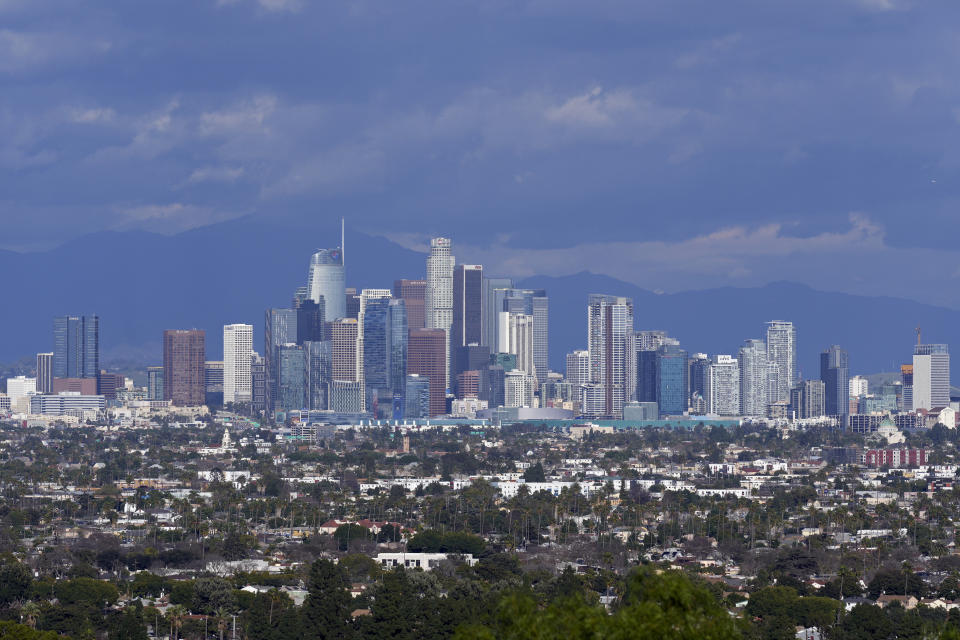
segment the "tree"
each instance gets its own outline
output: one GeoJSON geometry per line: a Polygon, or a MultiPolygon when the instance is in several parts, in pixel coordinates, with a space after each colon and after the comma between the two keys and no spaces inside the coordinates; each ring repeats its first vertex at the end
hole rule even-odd
{"type": "Polygon", "coordinates": [[[349,549],[351,542],[359,540],[367,540],[371,537],[370,532],[367,528],[353,523],[348,523],[338,526],[333,535],[334,539],[337,541],[338,549],[345,552],[349,549]]]}
{"type": "Polygon", "coordinates": [[[666,572],[659,575],[648,569],[642,569],[633,573],[628,580],[627,592],[619,609],[609,616],[601,606],[590,606],[581,596],[554,602],[545,608],[539,608],[535,600],[527,595],[510,594],[501,601],[496,619],[491,625],[475,625],[460,627],[454,637],[459,640],[510,638],[516,640],[584,640],[598,638],[700,640],[731,640],[741,637],[735,624],[709,591],[692,583],[689,578],[677,572],[666,572]]]}
{"type": "Polygon", "coordinates": [[[311,567],[308,582],[308,594],[301,611],[301,639],[306,640],[329,640],[354,637],[351,621],[352,602],[343,573],[339,567],[327,559],[321,559],[314,562],[311,567]]]}
{"type": "Polygon", "coordinates": [[[546,482],[545,472],[542,463],[538,462],[538,463],[527,468],[523,475],[524,482],[546,482]]]}
{"type": "Polygon", "coordinates": [[[6,607],[15,602],[27,599],[31,592],[32,578],[29,568],[11,555],[6,555],[0,562],[0,607],[6,607]]]}
{"type": "Polygon", "coordinates": [[[245,537],[236,532],[231,532],[225,537],[223,545],[223,550],[222,554],[225,560],[230,561],[240,560],[246,558],[248,549],[245,537]]]}

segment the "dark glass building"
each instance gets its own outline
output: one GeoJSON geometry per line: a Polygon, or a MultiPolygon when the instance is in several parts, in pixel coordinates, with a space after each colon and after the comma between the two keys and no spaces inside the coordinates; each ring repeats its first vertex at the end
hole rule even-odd
{"type": "Polygon", "coordinates": [[[298,312],[294,309],[284,309],[272,308],[266,310],[264,322],[264,361],[266,376],[266,400],[265,411],[269,412],[273,411],[278,392],[278,348],[285,344],[297,344],[298,330],[297,324],[298,312]]]}
{"type": "Polygon", "coordinates": [[[824,385],[824,413],[829,416],[841,416],[848,415],[850,402],[849,391],[849,363],[848,352],[837,345],[832,345],[820,354],[820,378],[824,385]]]}
{"type": "Polygon", "coordinates": [[[430,387],[430,417],[444,414],[446,410],[446,387],[447,383],[446,368],[446,332],[441,329],[418,329],[409,331],[407,368],[408,374],[415,374],[429,379],[430,387]]]}
{"type": "Polygon", "coordinates": [[[390,365],[389,358],[390,354],[389,309],[390,298],[371,298],[366,301],[363,316],[363,376],[366,389],[369,397],[371,393],[377,393],[378,398],[392,395],[384,391],[390,389],[390,365]]]}
{"type": "Polygon", "coordinates": [[[97,378],[99,371],[99,318],[95,314],[86,316],[59,316],[54,318],[54,335],[53,378],[97,378]]]}
{"type": "Polygon", "coordinates": [[[688,387],[688,375],[687,352],[676,345],[662,345],[657,352],[656,370],[657,376],[657,400],[660,416],[682,414],[687,410],[688,387]]]}
{"type": "Polygon", "coordinates": [[[310,341],[303,344],[306,361],[307,405],[310,410],[326,410],[329,405],[329,385],[332,378],[331,360],[332,354],[332,346],[330,341],[310,341]]]}
{"type": "Polygon", "coordinates": [[[483,271],[481,265],[462,265],[455,266],[453,285],[453,317],[450,333],[450,343],[452,367],[451,374],[453,378],[463,371],[467,370],[458,357],[460,347],[471,345],[479,345],[483,339],[483,324],[482,301],[483,271]]]}
{"type": "Polygon", "coordinates": [[[274,411],[287,411],[307,408],[307,370],[304,349],[301,345],[288,343],[278,347],[277,370],[277,393],[274,411]]]}

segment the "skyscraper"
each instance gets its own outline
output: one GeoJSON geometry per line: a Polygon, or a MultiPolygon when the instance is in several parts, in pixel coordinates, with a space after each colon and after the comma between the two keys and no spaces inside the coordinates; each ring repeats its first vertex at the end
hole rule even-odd
{"type": "Polygon", "coordinates": [[[52,393],[53,387],[53,360],[54,353],[37,353],[37,392],[44,394],[52,393]]]}
{"type": "Polygon", "coordinates": [[[573,385],[575,389],[582,385],[590,383],[590,367],[589,352],[585,350],[578,350],[566,355],[566,371],[565,380],[573,385]]]}
{"type": "Polygon", "coordinates": [[[833,345],[821,353],[820,360],[820,378],[824,385],[824,409],[825,415],[834,416],[843,416],[849,414],[850,398],[849,369],[849,360],[847,351],[837,345],[833,345]]]}
{"type": "Polygon", "coordinates": [[[356,319],[350,318],[342,318],[332,323],[330,327],[331,335],[332,362],[331,369],[332,380],[346,382],[360,382],[357,364],[357,350],[358,324],[356,319]]]}
{"type": "Polygon", "coordinates": [[[306,299],[295,298],[293,308],[296,313],[296,343],[301,345],[308,341],[322,341],[325,337],[325,303],[322,298],[319,303],[308,298],[306,299]]]}
{"type": "Polygon", "coordinates": [[[312,255],[308,276],[308,290],[310,299],[318,304],[323,300],[324,310],[324,321],[330,322],[346,316],[345,281],[345,271],[342,248],[334,249],[320,249],[312,255]]]}
{"type": "Polygon", "coordinates": [[[187,406],[196,406],[203,405],[205,400],[205,331],[195,330],[168,330],[163,333],[164,400],[171,400],[174,405],[187,406]]]}
{"type": "Polygon", "coordinates": [[[452,254],[452,245],[450,239],[440,237],[431,239],[429,256],[426,264],[427,282],[425,301],[425,320],[426,328],[443,330],[446,334],[445,363],[446,371],[450,372],[450,333],[453,317],[453,277],[455,258],[452,254]]]}
{"type": "Polygon", "coordinates": [[[279,345],[277,352],[277,393],[274,410],[280,410],[287,411],[307,408],[307,373],[306,358],[303,346],[292,343],[279,345]]]}
{"type": "Polygon", "coordinates": [[[274,409],[274,403],[277,397],[278,371],[278,359],[277,352],[280,345],[296,343],[298,331],[297,326],[297,310],[272,308],[266,310],[264,324],[264,361],[266,376],[266,411],[271,413],[274,409]]]}
{"type": "Polygon", "coordinates": [[[500,327],[498,331],[498,336],[500,343],[497,349],[498,353],[509,353],[517,356],[517,368],[536,380],[536,370],[534,360],[534,319],[532,315],[504,311],[499,314],[500,327]]]}
{"type": "Polygon", "coordinates": [[[59,316],[54,319],[54,335],[53,378],[96,378],[99,373],[99,317],[95,315],[86,316],[59,316]]]}
{"type": "Polygon", "coordinates": [[[713,362],[709,363],[706,368],[704,385],[705,389],[706,413],[728,416],[738,415],[740,410],[740,373],[738,361],[729,355],[718,355],[713,362]]]}
{"type": "Polygon", "coordinates": [[[164,366],[152,366],[147,368],[147,400],[161,401],[165,399],[164,388],[164,366]]]}
{"type": "Polygon", "coordinates": [[[782,321],[769,321],[767,325],[767,336],[766,341],[768,361],[776,363],[778,370],[778,377],[776,385],[777,395],[776,401],[789,401],[790,391],[796,379],[796,331],[792,322],[782,321]]]}
{"type": "Polygon", "coordinates": [[[447,369],[445,361],[446,332],[441,329],[423,329],[409,331],[407,370],[409,374],[415,374],[430,379],[430,417],[445,414],[446,404],[445,394],[447,381],[446,376],[447,369]]]}
{"type": "Polygon", "coordinates": [[[766,345],[762,340],[752,339],[745,341],[744,345],[740,347],[738,360],[740,375],[740,399],[741,405],[740,414],[746,416],[762,416],[766,414],[767,400],[767,378],[768,370],[766,345]]]}
{"type": "Polygon", "coordinates": [[[425,308],[426,280],[417,280],[402,279],[394,281],[393,297],[404,300],[409,329],[420,329],[425,328],[425,308]]]}
{"type": "Polygon", "coordinates": [[[950,402],[950,360],[948,344],[917,344],[914,351],[913,362],[913,410],[922,409],[928,410],[939,409],[949,406],[950,402]]]}
{"type": "Polygon", "coordinates": [[[323,410],[328,408],[329,398],[329,386],[332,379],[332,343],[328,341],[308,341],[303,344],[306,363],[306,384],[307,408],[314,410],[323,410]]]}
{"type": "Polygon", "coordinates": [[[252,381],[251,390],[251,410],[256,413],[261,413],[267,410],[267,397],[269,393],[265,359],[259,354],[254,351],[251,355],[251,377],[252,381]]]}
{"type": "Polygon", "coordinates": [[[219,406],[223,404],[224,361],[206,361],[204,364],[204,379],[205,397],[204,404],[211,406],[219,406]]]}
{"type": "Polygon", "coordinates": [[[455,266],[453,284],[453,302],[451,332],[450,336],[452,367],[451,374],[453,378],[465,369],[458,359],[459,348],[473,344],[479,345],[483,338],[483,320],[482,297],[483,271],[481,265],[462,265],[455,266]]]}
{"type": "Polygon", "coordinates": [[[902,410],[906,412],[911,412],[914,410],[913,389],[913,364],[901,365],[902,399],[902,410]]]}
{"type": "Polygon", "coordinates": [[[657,400],[660,416],[680,415],[687,411],[688,387],[688,375],[687,352],[676,345],[664,344],[657,350],[657,400]]]}
{"type": "Polygon", "coordinates": [[[604,399],[604,407],[603,416],[614,418],[622,417],[623,406],[629,394],[626,388],[627,378],[628,337],[633,331],[633,301],[628,298],[597,294],[590,294],[588,302],[588,348],[590,359],[590,381],[601,386],[604,399]]]}
{"type": "Polygon", "coordinates": [[[483,337],[481,344],[490,348],[492,353],[496,350],[498,343],[497,333],[498,329],[498,314],[504,310],[504,301],[509,291],[513,289],[513,281],[508,278],[496,278],[484,277],[482,284],[483,312],[484,316],[483,323],[483,337]]]}
{"type": "Polygon", "coordinates": [[[362,303],[361,318],[362,339],[361,339],[363,363],[362,372],[368,398],[372,398],[376,393],[378,398],[393,397],[390,388],[390,335],[389,312],[391,299],[387,297],[368,298],[362,303]]]}
{"type": "Polygon", "coordinates": [[[408,350],[409,331],[406,304],[405,300],[391,299],[388,306],[388,321],[389,333],[388,337],[389,359],[389,386],[395,402],[394,415],[401,418],[403,414],[402,401],[405,396],[408,350]],[[396,406],[398,400],[400,405],[396,406]]]}
{"type": "Polygon", "coordinates": [[[825,409],[825,384],[823,380],[806,380],[794,386],[791,391],[790,408],[797,418],[806,419],[819,417],[825,415],[842,415],[837,413],[832,414],[825,409]]]}
{"type": "Polygon", "coordinates": [[[252,398],[251,360],[253,336],[253,326],[248,324],[228,324],[223,326],[224,379],[223,384],[224,404],[231,403],[250,403],[252,398]]]}

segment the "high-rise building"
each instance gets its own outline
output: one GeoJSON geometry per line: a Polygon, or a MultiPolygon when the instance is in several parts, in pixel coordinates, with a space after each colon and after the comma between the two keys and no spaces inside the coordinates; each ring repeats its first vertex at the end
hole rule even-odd
{"type": "Polygon", "coordinates": [[[831,414],[825,409],[826,386],[823,380],[808,380],[800,383],[791,389],[790,409],[797,418],[804,419],[817,418],[824,415],[842,415],[840,414],[831,414]]]}
{"type": "Polygon", "coordinates": [[[6,393],[14,410],[28,412],[29,408],[30,396],[37,394],[37,381],[36,377],[17,376],[6,379],[6,393]]]}
{"type": "Polygon", "coordinates": [[[269,387],[267,378],[265,358],[254,351],[251,355],[251,410],[255,413],[261,413],[267,410],[267,400],[269,387]]]}
{"type": "Polygon", "coordinates": [[[227,324],[223,328],[224,379],[223,384],[224,404],[233,403],[251,403],[252,395],[251,356],[253,349],[253,326],[249,324],[227,324]]]}
{"type": "Polygon", "coordinates": [[[441,329],[423,329],[409,331],[407,370],[409,374],[416,374],[430,379],[430,417],[444,414],[446,409],[446,374],[447,370],[445,358],[446,338],[446,332],[441,329]]]}
{"type": "Polygon", "coordinates": [[[59,316],[54,319],[54,335],[53,378],[96,378],[99,373],[99,317],[95,315],[86,316],[59,316]]]}
{"type": "Polygon", "coordinates": [[[388,291],[386,297],[363,298],[360,312],[361,320],[357,327],[363,332],[359,343],[362,350],[362,374],[369,399],[374,393],[380,398],[393,397],[390,388],[390,362],[391,348],[390,344],[391,332],[389,313],[391,300],[388,291]]]}
{"type": "Polygon", "coordinates": [[[745,341],[744,345],[740,347],[738,360],[740,373],[740,400],[741,404],[740,413],[745,416],[762,416],[766,414],[767,400],[767,387],[768,369],[766,344],[761,340],[751,339],[745,341]]]}
{"type": "Polygon", "coordinates": [[[867,395],[869,392],[869,387],[868,378],[861,376],[852,376],[849,381],[849,395],[851,398],[858,398],[867,395]]]}
{"type": "Polygon", "coordinates": [[[218,406],[223,404],[224,368],[224,361],[205,361],[204,366],[205,396],[205,404],[209,406],[218,406]]]}
{"type": "Polygon", "coordinates": [[[164,368],[160,366],[147,367],[147,399],[157,401],[165,399],[164,388],[164,368]]]}
{"type": "Polygon", "coordinates": [[[849,414],[850,401],[849,366],[848,352],[837,345],[832,345],[820,355],[820,378],[824,385],[824,409],[825,415],[834,416],[841,416],[849,414]]]}
{"type": "Polygon", "coordinates": [[[778,376],[776,386],[776,401],[789,401],[790,391],[796,379],[796,356],[797,352],[796,339],[796,331],[792,322],[775,320],[767,323],[767,334],[766,338],[767,356],[768,361],[776,363],[778,370],[778,376]]]}
{"type": "Polygon", "coordinates": [[[490,348],[492,352],[496,350],[498,343],[498,314],[504,310],[504,301],[508,294],[514,287],[512,279],[506,278],[496,278],[484,277],[482,282],[483,314],[483,337],[481,344],[490,348]]]}
{"type": "Polygon", "coordinates": [[[306,366],[306,392],[308,408],[314,410],[323,410],[328,408],[329,396],[329,386],[332,379],[332,343],[328,341],[308,341],[303,344],[306,366]]]}
{"type": "Polygon", "coordinates": [[[348,381],[334,380],[330,386],[330,398],[329,405],[331,411],[342,413],[357,414],[362,413],[366,410],[365,405],[365,396],[363,383],[359,381],[352,382],[348,381]]]}
{"type": "Polygon", "coordinates": [[[408,329],[420,329],[425,328],[425,312],[426,280],[415,280],[402,279],[394,281],[393,297],[404,301],[408,320],[408,329]]]}
{"type": "Polygon", "coordinates": [[[578,350],[566,355],[566,368],[565,379],[576,388],[582,385],[590,383],[590,367],[589,352],[585,350],[578,350]]]}
{"type": "Polygon", "coordinates": [[[504,385],[504,406],[512,408],[521,407],[533,407],[534,398],[535,378],[523,370],[516,369],[514,370],[505,372],[504,385]]]}
{"type": "Polygon", "coordinates": [[[913,362],[913,387],[912,392],[913,410],[923,409],[928,410],[944,408],[950,406],[950,360],[948,344],[917,344],[914,351],[913,362]]]}
{"type": "Polygon", "coordinates": [[[312,255],[308,276],[308,290],[310,299],[318,304],[323,300],[324,322],[330,322],[346,316],[345,281],[345,267],[341,248],[334,249],[320,249],[312,255]]]}
{"type": "Polygon", "coordinates": [[[163,332],[164,399],[172,401],[173,405],[188,406],[199,406],[205,403],[205,331],[195,330],[168,330],[163,332]]]}
{"type": "Polygon", "coordinates": [[[102,395],[107,400],[115,400],[117,397],[117,391],[124,387],[125,378],[122,374],[114,373],[109,373],[105,371],[101,371],[96,381],[96,390],[94,395],[102,395]]]}
{"type": "Polygon", "coordinates": [[[445,365],[446,371],[450,372],[450,333],[453,317],[453,275],[455,263],[455,258],[452,253],[452,244],[450,239],[441,237],[431,239],[430,250],[426,268],[427,276],[427,285],[425,299],[425,320],[426,328],[446,331],[445,365]]]}
{"type": "Polygon", "coordinates": [[[332,380],[354,382],[361,382],[357,365],[358,320],[351,318],[342,318],[330,324],[332,354],[331,361],[331,370],[332,380]]]}
{"type": "Polygon", "coordinates": [[[361,304],[361,296],[357,292],[355,288],[350,287],[345,290],[345,299],[346,317],[350,318],[359,319],[359,316],[361,304]]]}
{"type": "Polygon", "coordinates": [[[406,383],[409,331],[406,301],[402,299],[391,299],[388,306],[388,325],[389,331],[388,338],[389,360],[389,387],[395,403],[394,411],[395,417],[402,417],[403,413],[402,404],[406,391],[406,383]]]}
{"type": "Polygon", "coordinates": [[[450,338],[452,367],[451,374],[454,379],[460,372],[467,370],[458,360],[459,348],[473,344],[480,345],[483,339],[483,319],[482,296],[483,272],[481,265],[462,265],[456,265],[454,271],[452,320],[450,338]]]}
{"type": "Polygon", "coordinates": [[[298,335],[297,322],[298,318],[296,309],[284,309],[272,308],[266,310],[264,322],[264,357],[267,389],[266,396],[266,411],[271,413],[274,409],[274,403],[277,397],[278,371],[278,350],[281,345],[296,343],[298,335]]]}
{"type": "Polygon", "coordinates": [[[738,360],[728,355],[719,355],[706,367],[705,386],[706,413],[728,416],[739,415],[740,407],[740,374],[738,360]]]}
{"type": "Polygon", "coordinates": [[[46,394],[52,393],[53,385],[53,360],[54,353],[37,353],[36,375],[38,392],[46,394]]]}
{"type": "Polygon", "coordinates": [[[325,337],[325,303],[322,298],[319,303],[312,300],[295,297],[293,308],[296,314],[296,344],[301,345],[308,341],[322,341],[325,337]]]}
{"type": "MultiPolygon", "coordinates": [[[[704,353],[695,353],[688,360],[689,396],[689,406],[698,412],[702,411],[707,412],[709,403],[708,372],[711,364],[719,363],[719,360],[713,361],[704,353]]],[[[724,415],[739,415],[739,367],[737,367],[738,374],[736,395],[738,400],[733,413],[724,415]]],[[[737,362],[730,355],[716,357],[728,358],[734,362],[737,362]]]]}
{"type": "Polygon", "coordinates": [[[688,375],[687,352],[678,346],[666,344],[657,349],[657,400],[660,416],[679,415],[685,413],[688,407],[688,375]]]}
{"type": "MultiPolygon", "coordinates": [[[[431,418],[431,386],[429,378],[416,374],[408,374],[406,378],[405,387],[404,418],[413,419],[431,418]]],[[[422,329],[412,330],[413,331],[423,331],[422,329]]]]}
{"type": "Polygon", "coordinates": [[[304,347],[293,343],[278,346],[277,355],[277,394],[274,407],[274,411],[288,411],[308,408],[307,397],[307,365],[304,347]]]}
{"type": "Polygon", "coordinates": [[[621,418],[623,406],[629,395],[627,390],[628,376],[628,339],[633,331],[633,301],[628,298],[597,294],[591,294],[589,298],[588,311],[588,348],[590,359],[590,376],[591,382],[601,385],[604,396],[604,410],[602,416],[613,418],[621,418]]]}
{"type": "Polygon", "coordinates": [[[905,412],[911,412],[914,410],[913,389],[913,364],[901,365],[902,399],[902,410],[905,412]]]}
{"type": "Polygon", "coordinates": [[[498,337],[500,341],[497,352],[517,355],[517,368],[536,379],[536,368],[534,362],[534,316],[520,313],[505,312],[499,314],[500,327],[498,331],[498,337]]]}

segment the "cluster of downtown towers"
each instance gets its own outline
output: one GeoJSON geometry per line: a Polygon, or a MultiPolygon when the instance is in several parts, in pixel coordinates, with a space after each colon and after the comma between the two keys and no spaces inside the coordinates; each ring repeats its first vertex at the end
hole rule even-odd
{"type": "MultiPolygon", "coordinates": [[[[320,249],[311,257],[306,287],[297,288],[290,307],[265,310],[263,355],[254,351],[252,324],[230,324],[223,327],[222,402],[249,403],[254,411],[275,415],[289,411],[322,410],[392,419],[425,418],[451,413],[451,400],[476,401],[473,407],[558,408],[586,418],[651,419],[688,413],[727,416],[844,416],[850,412],[849,362],[847,352],[834,344],[821,353],[819,380],[798,380],[796,330],[791,322],[768,321],[765,339],[746,339],[736,356],[689,353],[663,331],[636,331],[632,299],[591,293],[587,301],[587,348],[567,354],[564,376],[548,371],[549,300],[544,290],[516,288],[512,279],[485,277],[482,265],[456,264],[449,238],[433,238],[424,279],[396,280],[392,289],[347,289],[343,249],[320,249]]],[[[211,363],[205,361],[205,331],[172,329],[163,334],[163,366],[148,368],[148,397],[190,406],[205,404],[210,389],[211,363]]],[[[55,347],[45,375],[54,378],[93,378],[104,375],[99,368],[99,324],[96,316],[56,318],[55,347]]],[[[904,399],[908,409],[944,406],[949,402],[949,356],[945,345],[917,345],[913,366],[904,367],[904,399]]]]}

